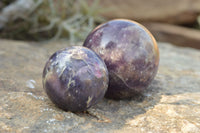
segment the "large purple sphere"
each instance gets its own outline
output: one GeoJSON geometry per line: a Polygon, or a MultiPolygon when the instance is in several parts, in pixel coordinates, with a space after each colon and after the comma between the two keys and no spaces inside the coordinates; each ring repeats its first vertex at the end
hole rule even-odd
{"type": "Polygon", "coordinates": [[[47,62],[44,69],[43,74],[43,86],[48,96],[56,105],[64,110],[69,111],[77,112],[78,111],[83,111],[95,104],[104,97],[106,91],[108,86],[108,73],[107,68],[104,63],[101,59],[96,53],[89,49],[83,47],[75,46],[61,50],[60,50],[53,54],[47,62]]]}
{"type": "Polygon", "coordinates": [[[143,26],[136,22],[122,19],[113,20],[103,24],[99,26],[90,33],[84,42],[84,46],[85,46],[93,50],[104,60],[109,72],[109,76],[110,80],[108,90],[106,94],[106,98],[119,99],[129,98],[141,93],[147,88],[150,83],[154,78],[157,72],[159,61],[159,52],[156,41],[150,32],[143,26]]]}

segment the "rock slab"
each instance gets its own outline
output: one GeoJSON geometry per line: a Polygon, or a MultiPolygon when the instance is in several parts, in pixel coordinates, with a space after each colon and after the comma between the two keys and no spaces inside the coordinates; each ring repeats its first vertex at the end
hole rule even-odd
{"type": "MultiPolygon", "coordinates": [[[[111,19],[116,18],[127,18],[132,19],[138,21],[151,21],[172,23],[176,24],[180,24],[195,23],[200,12],[200,0],[175,0],[177,1],[171,0],[167,0],[163,1],[159,0],[147,0],[149,1],[143,0],[125,0],[127,1],[121,0],[100,0],[100,5],[102,6],[103,10],[107,10],[102,15],[107,18],[111,19]]],[[[89,2],[94,1],[92,0],[88,0],[89,2]]]]}
{"type": "Polygon", "coordinates": [[[58,108],[49,100],[42,87],[42,73],[44,65],[51,54],[60,49],[70,46],[66,43],[59,42],[40,44],[29,42],[19,42],[4,40],[0,40],[0,132],[64,132],[73,133],[77,132],[82,133],[92,132],[97,133],[152,132],[160,132],[164,133],[171,132],[193,133],[200,132],[200,51],[193,49],[176,47],[166,43],[159,43],[160,53],[160,64],[158,73],[155,79],[151,84],[146,92],[141,96],[136,97],[131,100],[125,100],[117,101],[104,99],[98,104],[87,111],[82,113],[78,113],[66,112],[58,108]]]}

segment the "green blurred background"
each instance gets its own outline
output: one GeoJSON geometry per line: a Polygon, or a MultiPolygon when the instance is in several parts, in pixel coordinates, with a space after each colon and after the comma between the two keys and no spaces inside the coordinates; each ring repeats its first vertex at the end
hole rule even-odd
{"type": "Polygon", "coordinates": [[[64,40],[73,43],[83,41],[90,31],[98,25],[111,19],[120,18],[135,20],[145,25],[151,31],[158,41],[165,41],[174,43],[180,45],[199,48],[200,36],[199,29],[200,17],[198,17],[200,12],[200,0],[192,1],[194,0],[167,0],[163,1],[157,0],[151,0],[147,1],[143,0],[0,0],[0,38],[18,40],[41,41],[64,40]],[[193,35],[187,36],[181,32],[182,29],[190,34],[194,34],[198,37],[193,38],[193,35]],[[173,30],[173,26],[178,26],[178,32],[173,30]],[[170,32],[167,26],[172,26],[170,32]],[[177,40],[177,33],[179,38],[177,40]],[[185,40],[179,41],[184,38],[185,40]]]}

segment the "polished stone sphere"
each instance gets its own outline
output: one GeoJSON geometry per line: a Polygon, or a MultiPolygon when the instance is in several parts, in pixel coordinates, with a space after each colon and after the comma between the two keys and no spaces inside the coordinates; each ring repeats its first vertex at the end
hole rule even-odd
{"type": "Polygon", "coordinates": [[[112,20],[97,27],[89,34],[84,43],[83,46],[87,47],[95,51],[104,61],[107,66],[109,73],[109,86],[106,95],[107,98],[118,99],[123,99],[130,98],[142,93],[148,86],[154,78],[157,72],[159,63],[159,52],[156,41],[152,35],[145,27],[138,23],[133,21],[121,19],[115,19],[117,20],[112,20]]]}
{"type": "Polygon", "coordinates": [[[57,51],[51,56],[47,62],[43,71],[43,86],[48,96],[51,100],[54,103],[63,110],[75,112],[83,111],[94,105],[103,98],[107,90],[108,84],[108,71],[106,66],[102,59],[94,52],[87,48],[79,46],[71,47],[57,51]]]}

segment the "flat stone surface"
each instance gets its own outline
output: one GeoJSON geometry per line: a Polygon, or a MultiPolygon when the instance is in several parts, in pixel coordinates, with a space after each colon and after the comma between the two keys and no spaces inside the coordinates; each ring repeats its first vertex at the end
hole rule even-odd
{"type": "Polygon", "coordinates": [[[160,132],[164,133],[171,132],[195,133],[200,132],[200,51],[188,48],[179,48],[166,43],[159,43],[160,53],[160,64],[158,73],[155,79],[152,83],[147,91],[142,95],[130,100],[113,101],[113,100],[104,99],[94,107],[90,108],[87,112],[81,113],[76,113],[66,112],[58,108],[49,100],[42,87],[42,74],[43,68],[49,56],[57,50],[69,46],[65,43],[61,43],[57,42],[40,44],[28,42],[19,42],[3,40],[0,40],[0,132],[66,132],[71,133],[75,132],[84,133],[90,132],[93,133],[108,133],[112,132],[116,133],[133,132],[160,132]]]}

